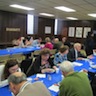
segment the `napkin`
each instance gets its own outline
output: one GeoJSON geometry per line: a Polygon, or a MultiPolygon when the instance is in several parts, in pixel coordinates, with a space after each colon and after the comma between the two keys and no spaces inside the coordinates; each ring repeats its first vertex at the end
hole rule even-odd
{"type": "Polygon", "coordinates": [[[37,74],[36,77],[42,78],[46,78],[46,75],[44,74],[37,74]]]}
{"type": "Polygon", "coordinates": [[[59,86],[55,85],[53,85],[48,88],[48,89],[52,91],[57,92],[59,91],[59,86]]]}
{"type": "Polygon", "coordinates": [[[83,64],[82,63],[74,62],[73,61],[73,65],[76,66],[82,66],[83,64]]]}

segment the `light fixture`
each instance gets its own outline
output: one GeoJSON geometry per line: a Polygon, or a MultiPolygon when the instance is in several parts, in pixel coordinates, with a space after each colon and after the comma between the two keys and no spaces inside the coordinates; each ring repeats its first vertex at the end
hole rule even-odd
{"type": "Polygon", "coordinates": [[[74,20],[78,20],[78,18],[70,17],[66,17],[67,19],[74,20]]]}
{"type": "Polygon", "coordinates": [[[16,4],[12,4],[12,5],[9,6],[12,7],[20,9],[27,10],[29,11],[30,10],[34,10],[34,8],[32,8],[20,5],[16,4]]]}
{"type": "Polygon", "coordinates": [[[96,13],[90,13],[92,14],[87,14],[92,17],[96,17],[96,13]]]}
{"type": "Polygon", "coordinates": [[[75,12],[76,10],[63,6],[59,6],[57,7],[53,7],[56,9],[67,12],[75,12]]]}
{"type": "Polygon", "coordinates": [[[39,13],[40,15],[52,17],[55,16],[53,14],[45,13],[39,13]]]}

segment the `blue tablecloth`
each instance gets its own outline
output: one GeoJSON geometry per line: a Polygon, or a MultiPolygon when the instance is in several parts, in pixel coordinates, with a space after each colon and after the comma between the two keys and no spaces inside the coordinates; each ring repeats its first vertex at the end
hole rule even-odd
{"type": "MultiPolygon", "coordinates": [[[[38,82],[39,81],[43,81],[43,82],[46,86],[48,89],[51,85],[56,84],[62,80],[62,75],[60,70],[59,73],[46,74],[46,78],[39,78],[38,82]],[[51,80],[48,79],[48,75],[50,75],[51,76],[51,80]]],[[[83,60],[79,60],[81,61],[75,61],[83,64],[81,65],[83,66],[75,66],[74,69],[75,71],[79,71],[83,69],[86,69],[91,72],[96,72],[96,69],[90,67],[89,65],[89,61],[83,60]]],[[[8,86],[5,87],[1,88],[0,89],[0,96],[12,96],[8,86]]],[[[58,92],[56,92],[49,90],[52,96],[58,96],[58,92]]],[[[36,82],[34,79],[36,76],[36,75],[29,77],[33,79],[33,80],[32,81],[32,82],[36,82]]],[[[96,61],[96,57],[94,57],[94,59],[90,60],[95,63],[96,61]]]]}
{"type": "Polygon", "coordinates": [[[0,56],[3,55],[10,55],[20,53],[27,54],[31,52],[36,50],[40,50],[40,47],[33,47],[29,46],[31,47],[21,48],[13,48],[1,49],[0,52],[0,56]]]}
{"type": "MultiPolygon", "coordinates": [[[[57,73],[46,74],[46,78],[39,78],[39,80],[37,80],[42,82],[43,80],[43,82],[46,86],[47,88],[54,84],[56,84],[62,80],[61,72],[60,71],[57,73]],[[49,74],[51,76],[51,80],[49,80],[48,76],[49,78],[49,74]]],[[[9,86],[5,86],[7,87],[0,88],[0,96],[12,96],[10,91],[9,86]]],[[[56,92],[49,90],[52,96],[58,96],[58,92],[56,92]]],[[[36,75],[29,77],[32,78],[32,82],[37,82],[33,79],[36,78],[36,75]]]]}
{"type": "Polygon", "coordinates": [[[92,63],[96,64],[96,56],[94,56],[94,58],[90,60],[77,60],[76,62],[82,63],[82,65],[80,66],[75,66],[74,69],[75,71],[79,71],[83,69],[85,69],[89,71],[90,72],[96,73],[96,68],[94,68],[90,67],[90,62],[94,62],[92,63]]]}

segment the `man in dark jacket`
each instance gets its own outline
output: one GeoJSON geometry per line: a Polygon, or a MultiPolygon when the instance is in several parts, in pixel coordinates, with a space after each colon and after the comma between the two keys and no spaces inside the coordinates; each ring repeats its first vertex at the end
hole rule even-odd
{"type": "Polygon", "coordinates": [[[81,44],[79,43],[75,43],[72,49],[70,49],[68,55],[68,59],[69,61],[82,60],[83,58],[87,58],[87,57],[80,53],[81,48],[81,44]]]}

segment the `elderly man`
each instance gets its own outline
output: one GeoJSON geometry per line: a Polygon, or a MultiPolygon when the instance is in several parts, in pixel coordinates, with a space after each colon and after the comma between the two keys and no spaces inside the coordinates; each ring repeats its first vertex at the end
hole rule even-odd
{"type": "Polygon", "coordinates": [[[13,73],[12,75],[10,75],[8,79],[11,91],[12,91],[15,96],[51,96],[49,92],[46,87],[45,87],[43,83],[39,82],[34,83],[32,84],[28,82],[27,83],[26,75],[24,73],[18,72],[13,73]]]}
{"type": "Polygon", "coordinates": [[[62,72],[62,74],[63,74],[65,78],[61,81],[60,86],[60,91],[59,96],[93,96],[92,91],[89,80],[86,74],[87,73],[81,72],[74,72],[72,63],[69,61],[65,61],[61,63],[60,68],[62,72]]]}
{"type": "Polygon", "coordinates": [[[80,60],[84,59],[82,58],[87,58],[87,57],[80,53],[81,48],[81,44],[79,43],[75,43],[72,49],[69,50],[68,57],[69,62],[70,61],[74,61],[79,59],[80,60]]]}

